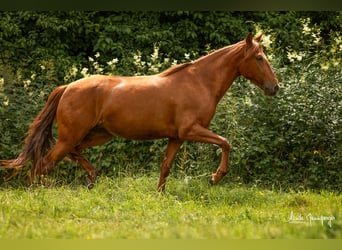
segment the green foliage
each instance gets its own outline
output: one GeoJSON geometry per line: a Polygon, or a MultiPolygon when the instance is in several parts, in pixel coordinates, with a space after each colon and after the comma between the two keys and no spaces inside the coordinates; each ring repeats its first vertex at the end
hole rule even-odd
{"type": "MultiPolygon", "coordinates": [[[[238,125],[227,130],[227,137],[233,139],[232,166],[233,177],[242,179],[246,182],[260,182],[264,184],[288,187],[323,188],[341,190],[342,176],[339,169],[342,163],[341,159],[342,139],[341,133],[342,115],[341,109],[342,97],[342,77],[340,63],[342,53],[341,48],[342,42],[340,33],[330,33],[332,43],[330,47],[321,43],[318,26],[311,26],[309,34],[305,27],[309,28],[309,20],[304,20],[304,35],[302,49],[293,54],[288,51],[288,58],[290,63],[285,66],[277,65],[277,61],[273,62],[281,83],[281,91],[276,98],[263,97],[260,93],[254,94],[254,89],[247,89],[245,82],[240,86],[234,86],[239,92],[242,85],[245,93],[244,97],[239,96],[234,108],[233,115],[238,125]],[[316,38],[318,42],[314,43],[309,43],[310,38],[316,38]]],[[[226,105],[232,105],[230,100],[226,105]]]]}
{"type": "MultiPolygon", "coordinates": [[[[264,32],[265,50],[281,83],[281,90],[278,96],[273,98],[263,96],[261,92],[242,79],[238,79],[220,103],[211,126],[213,131],[228,138],[231,143],[230,171],[225,180],[230,182],[261,183],[266,186],[276,186],[282,188],[304,188],[341,190],[342,177],[340,173],[342,145],[341,130],[342,75],[340,66],[342,40],[340,28],[342,24],[341,12],[197,12],[193,11],[163,12],[0,12],[0,159],[16,158],[20,151],[20,145],[31,122],[43,106],[50,92],[58,85],[70,82],[91,74],[109,74],[136,75],[155,74],[177,63],[192,60],[210,51],[243,39],[250,28],[257,32],[264,32]],[[255,21],[255,25],[243,24],[247,20],[255,21]]],[[[166,140],[138,142],[121,139],[115,139],[105,145],[90,149],[86,153],[91,162],[104,174],[112,176],[128,175],[158,170],[166,145],[166,140]]],[[[208,175],[217,168],[220,158],[220,149],[216,146],[185,142],[178,155],[173,173],[178,177],[197,178],[208,175]]],[[[60,165],[58,176],[71,181],[84,173],[68,163],[60,165]]],[[[0,169],[1,176],[5,176],[7,172],[0,169]]]]}
{"type": "MultiPolygon", "coordinates": [[[[286,186],[313,188],[324,188],[340,190],[342,178],[339,169],[341,165],[341,144],[342,140],[341,133],[341,91],[342,75],[336,76],[336,70],[330,70],[323,74],[318,75],[319,69],[310,69],[304,66],[300,67],[307,79],[302,81],[280,74],[283,78],[282,92],[275,98],[262,97],[260,93],[247,95],[247,99],[236,104],[236,108],[241,113],[235,114],[237,121],[238,127],[232,128],[233,131],[240,130],[233,133],[232,171],[246,182],[260,182],[264,184],[286,186]]],[[[230,139],[230,129],[227,134],[230,139]]]]}

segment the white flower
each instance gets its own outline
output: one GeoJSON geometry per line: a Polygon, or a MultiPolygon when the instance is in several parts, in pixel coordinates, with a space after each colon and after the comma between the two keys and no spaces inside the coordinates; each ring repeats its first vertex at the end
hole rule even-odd
{"type": "Polygon", "coordinates": [[[73,76],[77,76],[76,75],[78,71],[77,67],[74,65],[73,66],[70,73],[72,77],[73,76]]]}
{"type": "Polygon", "coordinates": [[[156,44],[154,47],[154,51],[151,55],[151,59],[152,61],[156,61],[158,59],[159,53],[159,48],[156,44]]]}
{"type": "Polygon", "coordinates": [[[320,45],[321,37],[317,36],[314,34],[313,33],[314,42],[313,40],[314,44],[318,45],[319,43],[320,45]]]}
{"type": "Polygon", "coordinates": [[[28,86],[29,84],[30,86],[31,80],[27,79],[28,80],[24,80],[23,83],[28,86]]]}
{"type": "Polygon", "coordinates": [[[8,106],[9,104],[9,100],[6,96],[5,99],[3,102],[4,106],[8,106]]]}
{"type": "Polygon", "coordinates": [[[137,64],[139,64],[141,60],[141,55],[138,51],[138,54],[134,54],[133,59],[134,59],[134,63],[137,64]]]}
{"type": "Polygon", "coordinates": [[[88,68],[84,68],[81,70],[81,74],[84,78],[85,77],[89,76],[88,72],[88,68]]]}
{"type": "Polygon", "coordinates": [[[106,63],[110,66],[117,64],[115,63],[118,63],[119,60],[116,58],[115,58],[110,61],[106,63]]]}
{"type": "Polygon", "coordinates": [[[333,66],[335,66],[335,67],[339,65],[340,63],[340,58],[336,59],[333,59],[332,62],[333,66]]]}
{"type": "Polygon", "coordinates": [[[28,79],[23,81],[24,85],[25,90],[26,89],[30,86],[31,82],[31,81],[32,80],[28,79]]]}
{"type": "Polygon", "coordinates": [[[100,53],[98,51],[95,55],[96,58],[99,58],[100,57],[100,53]]]}
{"type": "Polygon", "coordinates": [[[271,36],[269,35],[263,35],[262,40],[262,44],[267,48],[269,48],[272,42],[271,40],[271,36]]]}
{"type": "Polygon", "coordinates": [[[299,53],[295,51],[290,52],[289,50],[287,53],[287,58],[288,58],[290,62],[294,62],[295,60],[300,61],[303,59],[304,53],[301,52],[299,53]]]}
{"type": "Polygon", "coordinates": [[[303,20],[303,29],[302,33],[305,35],[309,35],[311,32],[311,28],[309,26],[310,22],[310,18],[306,18],[308,19],[303,20]]]}
{"type": "Polygon", "coordinates": [[[325,71],[329,69],[329,63],[322,63],[321,65],[320,63],[321,69],[325,71]]]}
{"type": "Polygon", "coordinates": [[[311,30],[311,28],[306,24],[304,24],[303,29],[303,34],[307,35],[310,34],[311,30]]]}
{"type": "Polygon", "coordinates": [[[150,71],[154,73],[158,73],[159,71],[157,66],[155,65],[151,65],[150,67],[150,71]]]}

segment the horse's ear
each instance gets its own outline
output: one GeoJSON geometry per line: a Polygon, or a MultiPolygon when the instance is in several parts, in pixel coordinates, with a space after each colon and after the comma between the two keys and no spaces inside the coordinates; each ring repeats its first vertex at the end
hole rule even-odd
{"type": "Polygon", "coordinates": [[[249,32],[245,39],[246,45],[247,45],[247,49],[251,47],[252,47],[253,43],[253,36],[251,32],[249,32]]]}
{"type": "Polygon", "coordinates": [[[254,39],[256,40],[254,41],[257,41],[259,44],[262,40],[263,33],[262,35],[262,33],[254,39]]]}

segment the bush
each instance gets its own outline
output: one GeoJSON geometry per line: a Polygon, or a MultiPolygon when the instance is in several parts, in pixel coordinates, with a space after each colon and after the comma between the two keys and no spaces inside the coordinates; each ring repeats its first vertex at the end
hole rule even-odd
{"type": "MultiPolygon", "coordinates": [[[[341,190],[341,175],[338,169],[341,165],[341,108],[342,76],[340,68],[342,39],[340,31],[336,28],[341,22],[341,13],[319,13],[323,21],[321,26],[312,13],[286,12],[249,13],[199,12],[124,13],[100,12],[60,12],[56,13],[4,12],[0,17],[4,32],[0,34],[2,55],[0,69],[0,159],[16,158],[20,151],[20,145],[31,122],[43,106],[50,92],[58,85],[92,74],[113,74],[136,75],[154,74],[174,64],[191,60],[211,50],[242,39],[247,31],[247,26],[241,26],[245,19],[257,20],[256,31],[264,31],[266,51],[281,83],[281,89],[278,97],[267,97],[245,80],[239,77],[221,101],[211,125],[213,131],[228,138],[231,143],[230,172],[225,180],[249,183],[258,183],[279,188],[307,188],[341,190]],[[15,57],[16,51],[23,51],[23,60],[15,57]],[[69,35],[63,43],[59,36],[65,36],[66,31],[69,35]],[[35,39],[42,33],[42,41],[35,39]],[[282,28],[286,23],[289,33],[282,28]],[[136,23],[136,18],[141,18],[141,23],[136,23]],[[33,27],[29,33],[28,25],[33,27]]],[[[115,139],[107,144],[87,150],[88,159],[104,174],[115,176],[122,174],[133,174],[159,170],[166,145],[166,140],[140,142],[121,139],[115,139]]],[[[220,147],[197,143],[184,143],[175,162],[174,174],[178,176],[203,176],[215,171],[220,159],[220,147]]],[[[71,169],[68,164],[60,164],[59,176],[67,179],[82,173],[71,169]]],[[[1,177],[8,172],[0,170],[1,177]]]]}
{"type": "Polygon", "coordinates": [[[293,74],[286,72],[282,76],[282,90],[276,98],[263,97],[260,93],[254,95],[254,91],[250,91],[245,98],[239,98],[240,102],[236,102],[236,109],[232,112],[236,118],[238,126],[227,130],[228,138],[232,139],[233,149],[231,160],[231,165],[233,176],[239,176],[245,182],[260,182],[264,184],[298,188],[299,186],[316,189],[340,189],[342,178],[339,168],[341,164],[341,144],[342,140],[341,133],[341,107],[342,75],[337,76],[337,69],[332,69],[323,74],[319,69],[302,65],[301,69],[308,74],[304,81],[298,81],[293,74]]]}
{"type": "Polygon", "coordinates": [[[231,88],[231,93],[226,96],[221,105],[214,123],[217,128],[223,130],[232,143],[233,147],[231,158],[231,176],[233,180],[239,178],[246,183],[255,182],[282,187],[296,188],[301,187],[316,189],[326,189],[341,190],[342,176],[339,169],[342,164],[341,156],[342,142],[341,130],[342,116],[341,106],[342,102],[342,77],[340,65],[342,38],[339,33],[335,33],[335,42],[329,49],[323,45],[316,51],[310,43],[301,51],[294,53],[288,53],[289,64],[284,67],[273,61],[277,75],[281,81],[281,90],[277,97],[267,97],[255,92],[255,88],[251,87],[243,79],[231,88]],[[226,116],[221,113],[222,109],[230,110],[226,116]],[[229,124],[230,120],[234,124],[229,124]]]}

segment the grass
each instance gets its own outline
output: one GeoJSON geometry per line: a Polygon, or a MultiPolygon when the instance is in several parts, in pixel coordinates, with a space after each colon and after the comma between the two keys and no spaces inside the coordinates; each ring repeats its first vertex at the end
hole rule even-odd
{"type": "Polygon", "coordinates": [[[342,195],[324,191],[318,194],[310,191],[294,192],[285,192],[225,183],[214,187],[208,187],[206,179],[191,179],[169,178],[166,192],[163,196],[156,192],[157,175],[153,176],[129,177],[114,178],[100,177],[94,188],[90,190],[81,185],[66,185],[38,186],[34,188],[0,188],[0,239],[9,239],[123,239],[127,238],[132,239],[235,239],[284,238],[289,239],[296,238],[342,238],[342,195]],[[310,220],[310,214],[312,219],[324,216],[323,221],[310,220]]]}

